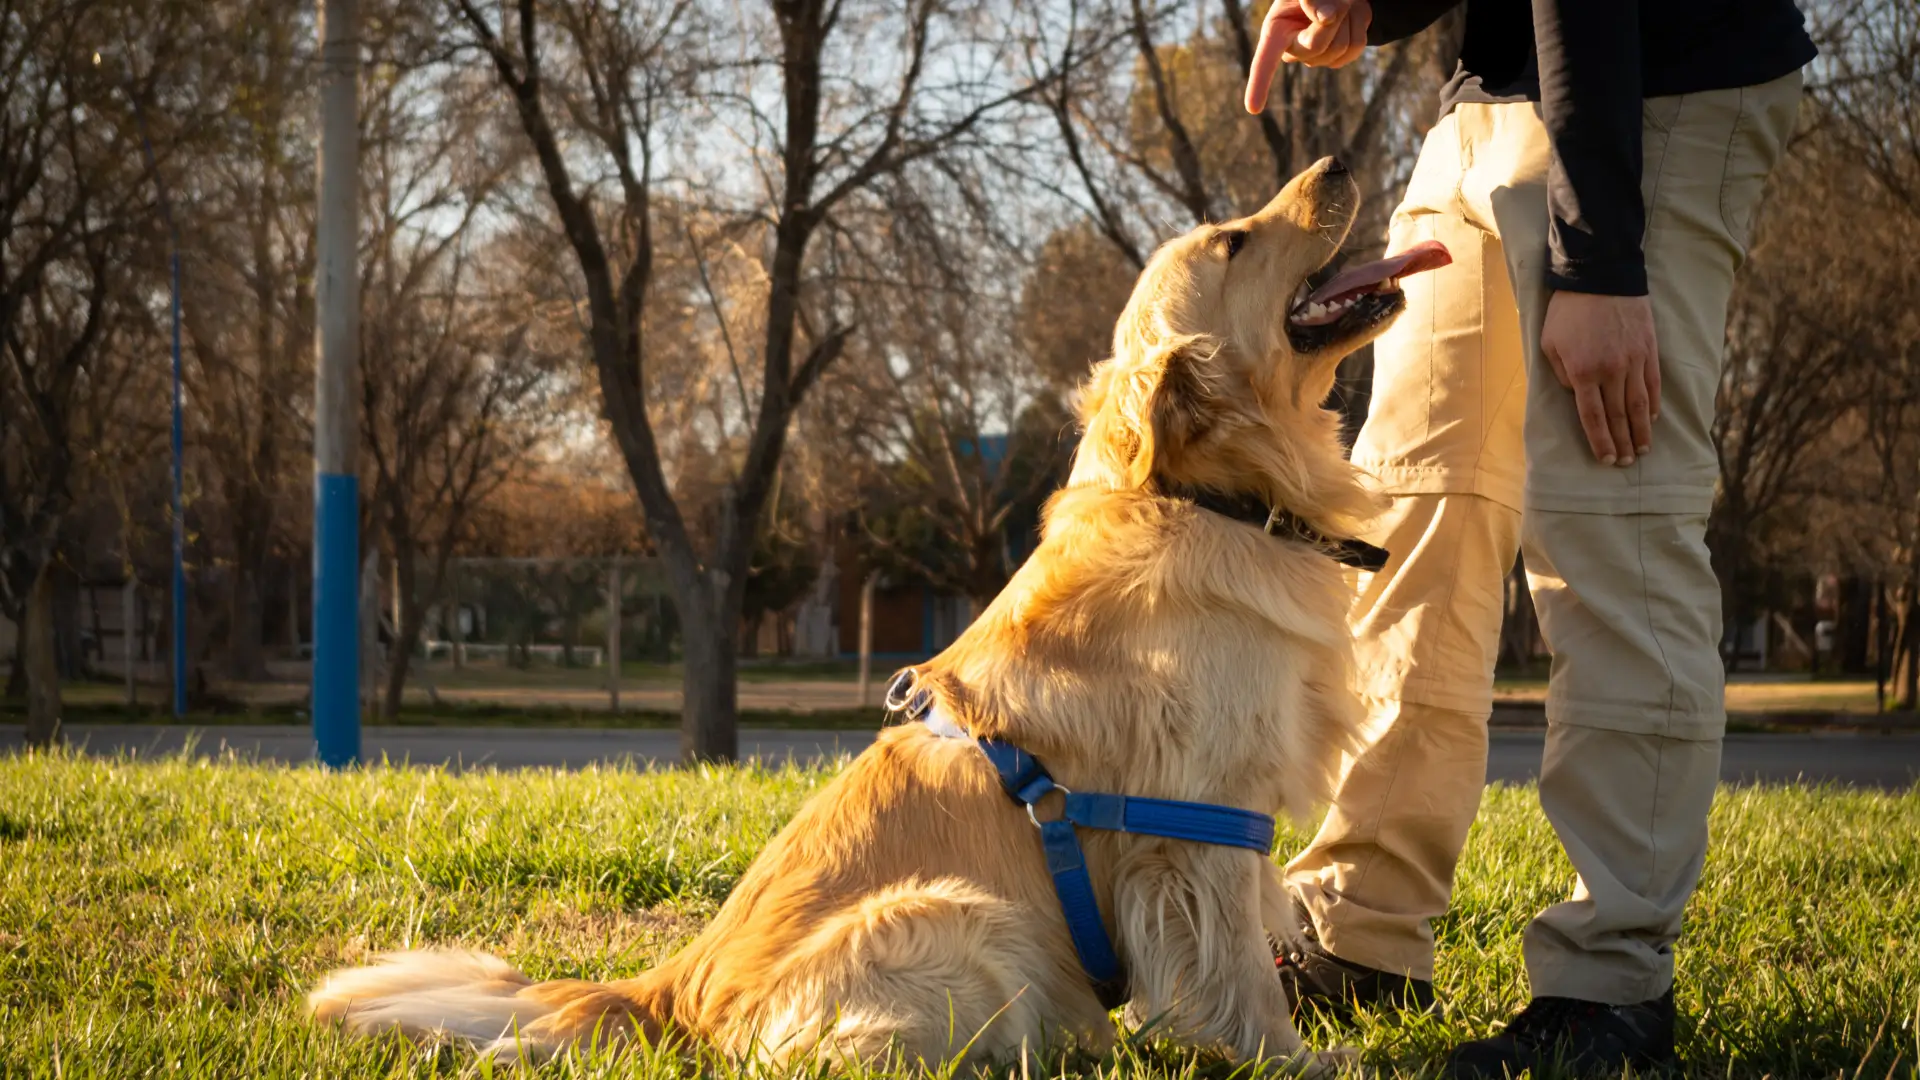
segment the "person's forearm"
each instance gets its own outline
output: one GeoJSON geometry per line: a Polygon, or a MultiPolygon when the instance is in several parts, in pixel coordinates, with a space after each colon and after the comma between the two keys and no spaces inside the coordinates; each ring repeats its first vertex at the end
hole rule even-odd
{"type": "Polygon", "coordinates": [[[1372,46],[1384,45],[1410,37],[1427,28],[1442,15],[1460,4],[1463,0],[1372,0],[1373,19],[1368,29],[1367,43],[1372,46]]]}
{"type": "Polygon", "coordinates": [[[1647,287],[1641,244],[1645,220],[1640,187],[1642,161],[1641,68],[1637,4],[1594,3],[1590,0],[1533,0],[1542,112],[1551,147],[1548,181],[1551,255],[1548,284],[1558,290],[1619,295],[1645,295],[1647,287]]]}

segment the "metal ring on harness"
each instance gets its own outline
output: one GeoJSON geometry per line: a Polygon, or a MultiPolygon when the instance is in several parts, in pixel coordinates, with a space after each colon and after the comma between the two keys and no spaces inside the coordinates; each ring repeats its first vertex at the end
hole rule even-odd
{"type": "Polygon", "coordinates": [[[909,667],[898,672],[889,684],[885,693],[884,706],[888,712],[905,712],[910,721],[921,721],[934,704],[931,692],[923,688],[916,691],[915,687],[918,676],[917,669],[909,667]]]}
{"type": "Polygon", "coordinates": [[[1072,794],[1072,790],[1062,785],[1054,783],[1040,796],[1033,801],[1025,804],[1026,811],[1030,819],[1036,828],[1041,828],[1054,821],[1062,820],[1067,817],[1066,797],[1072,794]],[[1042,797],[1057,792],[1062,796],[1061,810],[1059,816],[1044,822],[1038,818],[1035,809],[1042,797]]]}
{"type": "Polygon", "coordinates": [[[889,683],[884,695],[884,706],[890,711],[896,711],[904,708],[917,680],[917,670],[910,667],[900,670],[889,683]]]}

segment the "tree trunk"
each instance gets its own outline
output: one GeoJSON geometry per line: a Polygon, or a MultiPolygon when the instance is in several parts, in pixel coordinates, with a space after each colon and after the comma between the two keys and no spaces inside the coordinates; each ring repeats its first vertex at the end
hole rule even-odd
{"type": "Polygon", "coordinates": [[[300,586],[298,564],[297,560],[289,560],[288,600],[286,629],[287,635],[287,655],[289,659],[296,660],[300,659],[302,639],[301,631],[300,586]]]}
{"type": "MultiPolygon", "coordinates": [[[[279,216],[279,180],[271,173],[279,158],[278,125],[267,123],[260,151],[265,169],[257,192],[260,202],[249,208],[254,290],[254,350],[257,367],[253,413],[254,435],[246,449],[248,458],[228,484],[234,557],[228,602],[227,668],[232,679],[245,682],[267,681],[263,584],[271,539],[273,504],[270,487],[276,477],[282,403],[277,393],[277,370],[286,358],[276,339],[282,262],[273,251],[272,238],[279,216]]],[[[272,51],[268,58],[269,109],[279,105],[280,54],[272,51]]]]}
{"type": "Polygon", "coordinates": [[[1915,585],[1908,585],[1902,630],[1901,660],[1903,672],[1901,700],[1899,707],[1901,711],[1914,711],[1920,707],[1920,597],[1916,597],[1915,585]]]}
{"type": "Polygon", "coordinates": [[[3,694],[5,701],[24,700],[26,693],[24,614],[16,623],[16,637],[15,648],[3,694]]]}
{"type": "Polygon", "coordinates": [[[268,679],[265,657],[265,610],[260,579],[263,565],[246,566],[243,560],[236,560],[230,579],[228,598],[228,667],[230,676],[238,681],[259,682],[268,679]]]}
{"type": "Polygon", "coordinates": [[[1537,637],[1537,613],[1534,607],[1523,560],[1517,558],[1505,582],[1506,598],[1498,658],[1517,668],[1524,669],[1531,665],[1534,658],[1534,644],[1537,637]]]}
{"type": "Polygon", "coordinates": [[[379,645],[380,616],[380,594],[379,553],[377,548],[370,548],[362,555],[358,618],[360,630],[360,646],[361,667],[358,697],[363,716],[378,705],[379,665],[382,655],[379,645]]]}
{"type": "Polygon", "coordinates": [[[739,622],[737,612],[729,616],[723,609],[729,591],[715,573],[696,571],[691,577],[694,588],[675,591],[692,594],[679,596],[684,659],[681,755],[683,764],[738,759],[736,660],[734,634],[739,622]]]}
{"type": "Polygon", "coordinates": [[[21,628],[21,652],[24,663],[28,703],[25,739],[30,746],[52,746],[59,738],[61,706],[54,625],[55,567],[50,561],[41,567],[30,590],[21,628]]]}
{"type": "Polygon", "coordinates": [[[1901,688],[1899,710],[1906,711],[1920,710],[1920,538],[1916,538],[1907,551],[1908,568],[1907,579],[1901,591],[1901,606],[1899,662],[1901,666],[1901,688]]]}
{"type": "Polygon", "coordinates": [[[53,594],[50,606],[53,622],[54,655],[57,677],[62,681],[78,681],[91,674],[91,665],[85,648],[80,617],[80,592],[78,575],[60,564],[52,564],[53,594]]]}
{"type": "Polygon", "coordinates": [[[466,665],[466,631],[462,624],[463,610],[461,597],[459,573],[456,569],[451,579],[449,607],[451,612],[449,628],[453,666],[457,669],[464,669],[466,665]]]}
{"type": "MultiPolygon", "coordinates": [[[[998,594],[997,593],[984,595],[974,594],[967,597],[968,606],[967,611],[968,626],[977,621],[998,594]]],[[[967,627],[961,627],[960,631],[964,631],[967,627]]]]}
{"type": "Polygon", "coordinates": [[[758,659],[758,641],[765,616],[764,612],[749,618],[743,618],[740,625],[739,655],[751,659],[758,659]]]}
{"type": "Polygon", "coordinates": [[[424,605],[416,587],[417,566],[415,554],[404,545],[395,559],[395,578],[399,601],[399,617],[390,653],[385,690],[381,711],[384,718],[394,721],[399,713],[413,651],[417,647],[422,628],[424,605]]]}
{"type": "Polygon", "coordinates": [[[1883,599],[1882,612],[1886,627],[1884,640],[1888,646],[1884,667],[1888,674],[1886,686],[1896,711],[1912,711],[1915,707],[1913,687],[1920,674],[1914,670],[1914,659],[1920,648],[1916,643],[1916,635],[1920,628],[1916,626],[1915,615],[1920,606],[1916,605],[1912,584],[1905,584],[1887,591],[1883,599]]]}

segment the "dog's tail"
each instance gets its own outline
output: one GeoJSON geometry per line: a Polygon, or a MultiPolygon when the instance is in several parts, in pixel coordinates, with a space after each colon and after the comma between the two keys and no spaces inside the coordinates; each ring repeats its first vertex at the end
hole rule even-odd
{"type": "Polygon", "coordinates": [[[465,1044],[499,1060],[544,1059],[575,1044],[610,1043],[638,1037],[657,1042],[666,1020],[655,973],[612,985],[575,980],[536,982],[498,958],[470,951],[430,949],[383,954],[372,965],[333,972],[308,996],[307,1005],[315,1020],[338,1024],[351,1033],[369,1035],[393,1030],[420,1041],[450,1041],[465,1044]]]}

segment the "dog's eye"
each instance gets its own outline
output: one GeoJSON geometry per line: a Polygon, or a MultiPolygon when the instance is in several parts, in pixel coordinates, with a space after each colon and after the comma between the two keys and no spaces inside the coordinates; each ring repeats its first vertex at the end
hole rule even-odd
{"type": "Polygon", "coordinates": [[[1239,253],[1249,237],[1249,232],[1242,230],[1225,232],[1221,235],[1224,242],[1229,260],[1239,253]]]}

